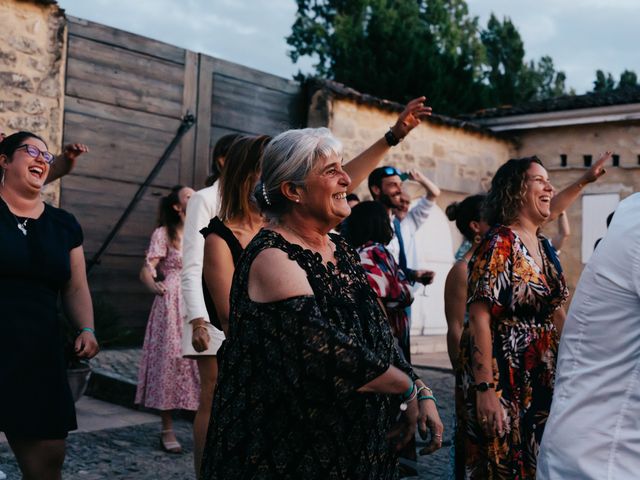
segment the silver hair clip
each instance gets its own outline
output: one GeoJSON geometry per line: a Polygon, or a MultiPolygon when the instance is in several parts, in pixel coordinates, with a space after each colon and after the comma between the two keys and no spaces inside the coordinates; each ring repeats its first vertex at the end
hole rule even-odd
{"type": "Polygon", "coordinates": [[[263,182],[262,186],[262,190],[263,196],[265,201],[268,206],[271,206],[271,203],[268,197],[267,190],[266,191],[266,186],[263,182]]]}

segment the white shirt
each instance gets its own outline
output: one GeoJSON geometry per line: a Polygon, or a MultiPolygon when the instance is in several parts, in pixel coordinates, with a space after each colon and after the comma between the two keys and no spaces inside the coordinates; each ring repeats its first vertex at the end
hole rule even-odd
{"type": "Polygon", "coordinates": [[[181,274],[181,285],[187,323],[196,318],[203,318],[209,322],[202,289],[202,282],[203,260],[205,239],[199,231],[208,226],[211,219],[217,215],[219,207],[219,187],[217,181],[212,186],[202,189],[193,194],[187,205],[186,215],[183,233],[183,266],[181,274]]]}
{"type": "MultiPolygon", "coordinates": [[[[416,266],[418,257],[417,252],[417,247],[414,240],[415,234],[428,217],[434,204],[435,203],[424,196],[419,199],[415,206],[411,208],[404,219],[400,223],[401,231],[407,263],[407,267],[412,268],[416,266]]],[[[397,236],[394,234],[393,238],[386,247],[393,256],[397,263],[399,263],[400,246],[397,236]]],[[[393,217],[392,215],[391,219],[393,228],[393,217]]]]}
{"type": "Polygon", "coordinates": [[[542,480],[571,479],[623,480],[640,478],[640,193],[636,193],[619,204],[607,233],[596,249],[581,276],[567,316],[560,343],[555,390],[551,409],[543,437],[538,462],[537,478],[542,480]]]}

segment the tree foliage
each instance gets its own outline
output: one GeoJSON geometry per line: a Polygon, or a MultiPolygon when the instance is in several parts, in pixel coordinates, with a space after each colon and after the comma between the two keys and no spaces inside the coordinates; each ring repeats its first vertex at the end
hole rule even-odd
{"type": "Polygon", "coordinates": [[[565,93],[565,75],[555,70],[551,57],[543,57],[537,62],[526,63],[524,44],[514,24],[507,18],[501,21],[492,15],[485,30],[480,30],[477,17],[470,16],[465,0],[297,0],[297,15],[287,42],[291,47],[290,56],[295,63],[302,56],[310,56],[318,61],[314,66],[316,75],[336,80],[362,91],[402,102],[425,93],[436,110],[450,114],[473,111],[481,108],[551,97],[565,93]]]}
{"type": "Polygon", "coordinates": [[[636,73],[634,71],[624,70],[621,74],[617,84],[612,74],[601,70],[596,70],[596,78],[593,83],[594,83],[593,92],[605,92],[631,87],[639,87],[636,73]]]}

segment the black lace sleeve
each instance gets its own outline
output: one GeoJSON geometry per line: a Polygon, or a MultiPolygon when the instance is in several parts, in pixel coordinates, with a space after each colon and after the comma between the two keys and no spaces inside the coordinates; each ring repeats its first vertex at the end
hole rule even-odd
{"type": "Polygon", "coordinates": [[[408,362],[402,356],[399,351],[399,347],[400,346],[396,345],[393,351],[393,365],[406,373],[412,378],[415,382],[419,377],[415,372],[408,362]]]}
{"type": "Polygon", "coordinates": [[[294,332],[294,344],[299,345],[305,374],[312,383],[319,382],[331,384],[338,397],[346,396],[382,374],[390,367],[389,362],[376,356],[373,352],[331,324],[321,313],[314,296],[302,296],[277,302],[280,320],[285,331],[294,332]]]}

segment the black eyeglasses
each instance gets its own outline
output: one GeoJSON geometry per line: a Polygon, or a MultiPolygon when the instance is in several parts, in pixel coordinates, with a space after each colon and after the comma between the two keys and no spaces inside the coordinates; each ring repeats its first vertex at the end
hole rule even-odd
{"type": "Polygon", "coordinates": [[[394,167],[385,167],[384,166],[383,171],[385,177],[392,176],[396,176],[396,175],[400,177],[401,181],[405,181],[409,178],[409,174],[400,171],[394,167]]]}
{"type": "Polygon", "coordinates": [[[38,158],[41,154],[43,159],[47,164],[51,165],[55,160],[54,155],[46,151],[42,151],[37,147],[33,145],[29,144],[25,144],[18,146],[15,150],[24,148],[29,156],[33,158],[38,158]]]}

